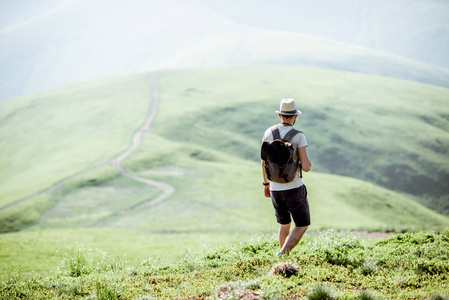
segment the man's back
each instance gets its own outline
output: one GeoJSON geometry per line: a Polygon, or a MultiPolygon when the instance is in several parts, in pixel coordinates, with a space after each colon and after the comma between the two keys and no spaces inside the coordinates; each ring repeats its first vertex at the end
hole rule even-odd
{"type": "MultiPolygon", "coordinates": [[[[298,187],[304,184],[300,175],[300,169],[298,168],[295,178],[291,182],[285,183],[270,182],[270,190],[286,190],[298,187]]],[[[294,136],[290,142],[291,142],[294,148],[293,158],[296,162],[299,159],[298,148],[308,146],[307,141],[305,136],[303,132],[300,132],[294,136]]],[[[291,126],[284,126],[282,125],[278,127],[281,139],[283,139],[286,135],[293,127],[291,126]]],[[[273,127],[269,127],[265,132],[263,137],[263,141],[272,141],[273,139],[272,131],[273,127]]]]}

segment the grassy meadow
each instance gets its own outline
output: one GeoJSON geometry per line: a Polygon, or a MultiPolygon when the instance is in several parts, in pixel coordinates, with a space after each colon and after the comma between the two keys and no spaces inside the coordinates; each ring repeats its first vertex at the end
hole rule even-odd
{"type": "MultiPolygon", "coordinates": [[[[261,182],[259,147],[264,130],[278,121],[276,113],[281,97],[294,97],[303,113],[295,126],[306,133],[313,169],[303,177],[308,189],[312,221],[307,238],[290,259],[301,265],[306,264],[313,274],[326,274],[341,266],[332,264],[319,267],[321,260],[305,263],[308,256],[323,256],[304,246],[323,236],[323,230],[405,232],[433,230],[434,239],[445,241],[449,224],[447,200],[449,130],[449,89],[411,82],[374,76],[309,68],[258,67],[242,68],[166,71],[157,73],[156,84],[160,97],[156,117],[149,131],[143,135],[142,144],[122,165],[128,172],[142,177],[169,183],[176,190],[169,198],[155,205],[139,206],[160,195],[160,190],[120,175],[109,162],[129,147],[133,133],[142,125],[152,99],[148,80],[151,74],[139,74],[79,83],[0,103],[0,141],[3,154],[0,159],[0,275],[5,281],[2,292],[5,296],[27,278],[35,278],[36,290],[54,284],[59,286],[37,295],[68,298],[97,295],[100,282],[108,282],[122,290],[129,290],[131,285],[142,285],[134,291],[120,294],[122,299],[133,299],[162,282],[172,286],[166,292],[148,291],[153,297],[180,298],[211,296],[217,283],[255,280],[260,282],[254,290],[263,292],[269,299],[267,269],[274,263],[275,239],[277,228],[270,199],[264,197],[261,182]],[[82,248],[89,262],[93,252],[108,253],[102,273],[91,270],[74,278],[60,269],[68,254],[79,253],[82,248]],[[230,269],[247,264],[251,275],[236,275],[235,270],[203,268],[201,255],[222,255],[232,250],[244,258],[229,259],[230,269]],[[185,278],[207,270],[212,281],[204,282],[207,288],[193,290],[184,286],[185,278]],[[242,245],[251,248],[252,242],[265,249],[263,257],[246,255],[242,245]],[[195,252],[193,264],[185,271],[178,265],[190,257],[195,252]],[[172,279],[167,270],[180,273],[176,280],[172,279]],[[127,276],[137,276],[139,283],[131,283],[127,276]]],[[[391,267],[384,265],[373,280],[379,283],[375,286],[358,275],[357,289],[351,294],[348,286],[339,289],[342,295],[355,295],[366,288],[380,297],[393,291],[381,288],[381,275],[388,273],[389,286],[398,286],[396,295],[413,295],[400,276],[419,281],[419,295],[432,295],[423,282],[442,279],[448,273],[444,253],[438,271],[417,279],[405,265],[391,267]]],[[[315,281],[354,282],[352,272],[366,262],[359,259],[352,267],[344,266],[345,280],[318,275],[303,283],[302,290],[295,291],[294,282],[275,281],[272,295],[277,295],[289,285],[292,294],[305,295],[315,281]]],[[[370,253],[378,247],[356,246],[354,251],[370,253]]],[[[389,251],[399,251],[394,243],[387,243],[389,251]]],[[[448,294],[448,287],[443,285],[438,292],[448,294]]],[[[437,246],[426,240],[424,248],[437,246]]]]}
{"type": "Polygon", "coordinates": [[[105,162],[127,149],[131,141],[132,133],[142,123],[147,111],[150,96],[149,91],[148,76],[129,76],[125,78],[114,78],[69,85],[20,98],[2,102],[0,112],[1,125],[0,129],[2,156],[0,160],[0,205],[3,206],[42,190],[61,180],[105,162]]]}
{"type": "Polygon", "coordinates": [[[449,292],[448,277],[449,273],[449,234],[447,230],[440,233],[423,232],[399,234],[377,242],[370,242],[347,233],[337,233],[331,230],[315,236],[308,235],[292,253],[290,257],[278,258],[272,254],[278,249],[277,240],[266,236],[261,236],[225,247],[195,252],[190,251],[174,263],[151,257],[144,258],[139,267],[131,267],[125,256],[114,257],[104,251],[78,246],[54,256],[58,264],[49,278],[38,274],[28,277],[16,272],[9,273],[0,287],[0,298],[5,299],[211,299],[447,299],[449,292]]]}

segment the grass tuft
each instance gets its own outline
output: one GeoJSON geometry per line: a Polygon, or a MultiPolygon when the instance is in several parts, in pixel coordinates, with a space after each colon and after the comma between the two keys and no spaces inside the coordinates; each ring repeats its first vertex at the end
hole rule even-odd
{"type": "Polygon", "coordinates": [[[63,257],[58,267],[59,274],[67,275],[71,277],[78,277],[92,273],[117,272],[123,272],[129,270],[127,261],[125,261],[122,257],[118,256],[115,260],[110,260],[108,253],[98,249],[88,249],[78,243],[74,249],[68,249],[68,251],[64,253],[63,257]]]}
{"type": "Polygon", "coordinates": [[[116,285],[106,282],[101,282],[101,281],[96,283],[95,288],[96,286],[96,295],[97,299],[102,300],[115,300],[120,299],[120,294],[116,285]]]}
{"type": "Polygon", "coordinates": [[[334,292],[330,288],[325,285],[321,284],[317,284],[312,290],[312,291],[307,294],[307,299],[312,300],[333,300],[337,298],[334,296],[334,292]]]}
{"type": "Polygon", "coordinates": [[[358,296],[356,299],[359,300],[377,300],[377,297],[376,297],[370,293],[366,291],[362,291],[358,296]]]}
{"type": "Polygon", "coordinates": [[[428,298],[430,300],[448,300],[449,298],[449,297],[448,297],[444,295],[439,294],[435,294],[428,298]]]}

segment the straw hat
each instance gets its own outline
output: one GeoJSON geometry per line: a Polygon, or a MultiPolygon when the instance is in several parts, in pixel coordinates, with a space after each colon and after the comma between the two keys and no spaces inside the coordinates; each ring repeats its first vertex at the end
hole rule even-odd
{"type": "Polygon", "coordinates": [[[280,104],[280,110],[278,111],[276,111],[276,113],[284,115],[297,115],[301,114],[301,110],[300,112],[296,107],[296,104],[294,99],[288,98],[290,99],[283,99],[280,104]]]}

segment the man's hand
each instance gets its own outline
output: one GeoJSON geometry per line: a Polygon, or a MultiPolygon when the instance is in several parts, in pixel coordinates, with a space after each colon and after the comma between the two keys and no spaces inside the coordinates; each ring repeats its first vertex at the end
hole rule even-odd
{"type": "Polygon", "coordinates": [[[269,197],[271,196],[270,193],[270,189],[269,185],[265,185],[267,186],[264,186],[264,193],[265,197],[269,197]]]}
{"type": "MultiPolygon", "coordinates": [[[[268,181],[265,169],[265,163],[263,159],[261,162],[263,178],[263,182],[265,183],[269,182],[268,181]]],[[[265,197],[270,197],[270,191],[269,184],[267,185],[264,184],[264,193],[265,197]]]]}

